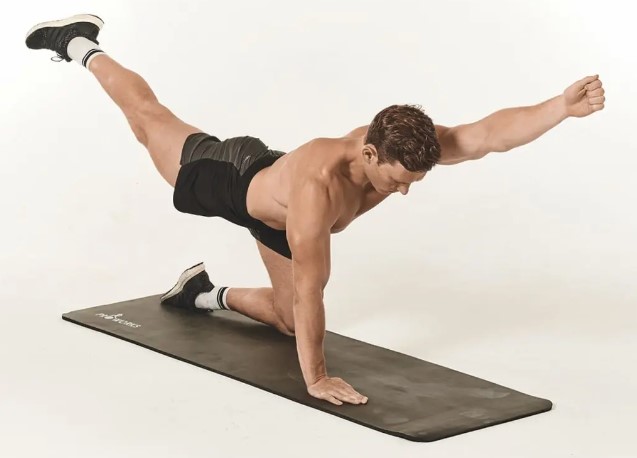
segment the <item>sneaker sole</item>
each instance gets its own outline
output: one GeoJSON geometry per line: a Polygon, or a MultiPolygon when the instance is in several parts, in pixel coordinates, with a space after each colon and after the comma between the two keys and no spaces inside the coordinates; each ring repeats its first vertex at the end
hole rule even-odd
{"type": "Polygon", "coordinates": [[[104,24],[103,20],[97,16],[93,15],[85,14],[80,14],[64,19],[51,21],[40,23],[31,28],[26,35],[26,39],[33,33],[42,28],[49,27],[61,27],[72,24],[78,22],[86,22],[91,23],[95,25],[101,30],[104,24]]]}
{"type": "Polygon", "coordinates": [[[172,297],[180,292],[186,282],[201,272],[205,270],[204,262],[202,262],[186,270],[182,273],[174,287],[162,296],[161,295],[160,301],[163,301],[172,297]]]}

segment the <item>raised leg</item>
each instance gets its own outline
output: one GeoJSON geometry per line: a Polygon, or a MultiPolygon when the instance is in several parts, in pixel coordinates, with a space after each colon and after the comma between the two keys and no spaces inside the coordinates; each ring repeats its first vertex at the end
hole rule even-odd
{"type": "Polygon", "coordinates": [[[174,115],[171,111],[161,104],[145,80],[138,74],[124,67],[106,54],[97,55],[90,63],[89,69],[113,101],[119,106],[126,118],[137,140],[146,147],[155,166],[161,175],[170,185],[174,187],[180,165],[180,157],[185,140],[190,134],[201,132],[201,130],[184,122],[174,115]]]}
{"type": "Polygon", "coordinates": [[[125,68],[103,52],[98,45],[98,35],[105,22],[99,17],[91,14],[80,14],[66,18],[44,22],[37,24],[28,31],[25,41],[26,46],[31,49],[44,49],[56,52],[58,61],[76,61],[91,71],[107,93],[123,112],[131,127],[135,136],[148,150],[154,164],[164,179],[173,187],[180,168],[180,157],[184,143],[188,135],[202,131],[183,122],[164,106],[159,103],[157,98],[144,79],[134,72],[125,68]]]}
{"type": "MultiPolygon", "coordinates": [[[[173,187],[180,169],[180,158],[185,141],[188,136],[201,130],[180,120],[167,108],[161,104],[147,82],[138,74],[124,67],[96,47],[98,34],[103,25],[102,19],[94,15],[77,15],[69,18],[37,24],[27,32],[26,45],[32,49],[48,49],[56,52],[60,60],[76,60],[89,69],[109,96],[123,112],[137,140],[146,147],[156,168],[164,179],[173,187]]],[[[273,326],[285,334],[294,335],[292,275],[291,261],[257,242],[259,250],[272,282],[272,288],[230,288],[226,297],[227,304],[232,310],[273,326]]],[[[203,287],[213,288],[201,263],[184,272],[175,286],[163,296],[163,302],[179,305],[180,301],[187,307],[194,307],[198,295],[203,287]]]]}

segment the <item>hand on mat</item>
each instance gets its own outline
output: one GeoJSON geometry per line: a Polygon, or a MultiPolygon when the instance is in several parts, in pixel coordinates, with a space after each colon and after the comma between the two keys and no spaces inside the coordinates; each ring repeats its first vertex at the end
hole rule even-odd
{"type": "Polygon", "coordinates": [[[339,377],[328,377],[326,376],[308,387],[308,393],[314,397],[325,400],[337,405],[342,405],[343,401],[353,404],[367,404],[368,398],[359,393],[349,384],[339,377]]]}

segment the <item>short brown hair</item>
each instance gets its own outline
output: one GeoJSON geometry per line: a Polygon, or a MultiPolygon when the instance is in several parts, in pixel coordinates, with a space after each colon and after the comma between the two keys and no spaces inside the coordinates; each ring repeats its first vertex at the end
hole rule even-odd
{"type": "Polygon", "coordinates": [[[433,122],[429,116],[425,114],[420,105],[391,105],[378,113],[374,118],[369,126],[365,142],[376,147],[378,154],[379,163],[393,163],[398,160],[409,172],[428,172],[440,159],[440,147],[433,122]]]}

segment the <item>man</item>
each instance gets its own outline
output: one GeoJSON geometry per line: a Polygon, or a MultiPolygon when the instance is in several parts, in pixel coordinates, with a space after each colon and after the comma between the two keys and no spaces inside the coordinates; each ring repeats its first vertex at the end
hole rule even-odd
{"type": "Polygon", "coordinates": [[[59,60],[74,60],[87,68],[124,113],[136,137],[147,149],[159,173],[174,189],[173,202],[178,211],[205,216],[219,216],[248,229],[257,240],[258,249],[271,279],[272,288],[229,288],[212,285],[202,262],[184,271],[173,288],[161,297],[162,304],[198,310],[230,309],[274,327],[286,335],[295,336],[300,365],[309,395],[339,405],[343,403],[364,404],[368,399],[341,378],[328,376],[323,351],[325,324],[323,295],[330,273],[330,234],[343,230],[358,216],[374,207],[393,193],[407,194],[412,183],[422,180],[435,164],[452,164],[480,158],[491,152],[503,152],[532,141],[570,116],[584,117],[604,108],[604,90],[597,75],[585,78],[568,87],[562,94],[535,106],[504,109],[474,123],[450,127],[437,125],[416,105],[392,105],[376,115],[369,126],[358,127],[342,138],[316,138],[287,154],[271,150],[256,137],[237,137],[222,141],[182,121],[160,103],[146,82],[137,74],[123,67],[102,51],[96,38],[104,22],[94,15],[80,15],[38,24],[27,33],[26,43],[29,48],[54,50],[59,60]]]}

